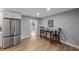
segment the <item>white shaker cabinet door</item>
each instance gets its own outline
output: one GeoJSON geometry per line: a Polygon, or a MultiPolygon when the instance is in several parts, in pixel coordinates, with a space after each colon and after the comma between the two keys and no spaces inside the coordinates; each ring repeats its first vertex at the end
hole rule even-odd
{"type": "Polygon", "coordinates": [[[2,38],[0,38],[0,48],[2,48],[2,38]]]}
{"type": "Polygon", "coordinates": [[[13,18],[13,13],[8,11],[5,11],[3,15],[4,18],[13,18]]]}
{"type": "Polygon", "coordinates": [[[17,19],[21,19],[21,14],[13,12],[5,11],[4,12],[3,17],[6,18],[12,18],[17,19]]]}
{"type": "Polygon", "coordinates": [[[13,18],[17,19],[21,19],[21,15],[16,13],[13,13],[13,18]]]}

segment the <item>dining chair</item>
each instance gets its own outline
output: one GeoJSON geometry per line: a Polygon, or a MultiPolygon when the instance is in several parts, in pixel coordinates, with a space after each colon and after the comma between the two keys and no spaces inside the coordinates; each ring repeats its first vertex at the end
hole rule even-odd
{"type": "Polygon", "coordinates": [[[60,38],[61,28],[58,28],[57,37],[57,43],[60,43],[60,38]]]}
{"type": "Polygon", "coordinates": [[[58,28],[58,30],[55,30],[53,36],[53,40],[52,38],[53,42],[54,43],[61,43],[60,40],[61,28],[58,28]]]}
{"type": "Polygon", "coordinates": [[[57,43],[57,31],[56,29],[53,33],[53,38],[52,39],[53,43],[57,43]]]}

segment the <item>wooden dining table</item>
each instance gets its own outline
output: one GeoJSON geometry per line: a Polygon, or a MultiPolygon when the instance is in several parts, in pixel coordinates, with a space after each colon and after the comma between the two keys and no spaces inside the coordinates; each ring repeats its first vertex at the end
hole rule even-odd
{"type": "Polygon", "coordinates": [[[50,43],[52,43],[53,31],[54,30],[44,29],[40,29],[40,37],[42,37],[42,36],[46,38],[48,38],[47,35],[48,32],[50,35],[49,39],[50,43]]]}

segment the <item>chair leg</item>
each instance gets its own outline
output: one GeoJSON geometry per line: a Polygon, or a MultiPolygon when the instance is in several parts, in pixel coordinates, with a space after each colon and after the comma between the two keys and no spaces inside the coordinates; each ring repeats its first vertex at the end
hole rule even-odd
{"type": "Polygon", "coordinates": [[[61,44],[60,40],[60,36],[58,36],[58,43],[61,44]]]}
{"type": "Polygon", "coordinates": [[[55,34],[54,39],[54,43],[57,43],[57,36],[55,34]]]}
{"type": "Polygon", "coordinates": [[[53,43],[55,43],[55,34],[53,37],[53,43]]]}

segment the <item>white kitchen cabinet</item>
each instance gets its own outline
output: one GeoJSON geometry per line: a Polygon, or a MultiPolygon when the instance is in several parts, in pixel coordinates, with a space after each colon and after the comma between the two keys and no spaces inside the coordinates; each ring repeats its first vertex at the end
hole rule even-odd
{"type": "Polygon", "coordinates": [[[2,38],[0,38],[0,48],[2,48],[2,38]]]}
{"type": "Polygon", "coordinates": [[[4,11],[3,13],[3,17],[6,18],[12,18],[17,19],[21,19],[21,14],[13,12],[8,11],[4,11]]]}
{"type": "Polygon", "coordinates": [[[4,11],[3,13],[3,17],[6,18],[13,18],[13,13],[12,12],[4,11]]]}
{"type": "Polygon", "coordinates": [[[0,48],[2,48],[2,32],[0,32],[0,48]]]}
{"type": "Polygon", "coordinates": [[[21,19],[21,14],[15,13],[13,13],[13,18],[17,19],[21,19]]]}

